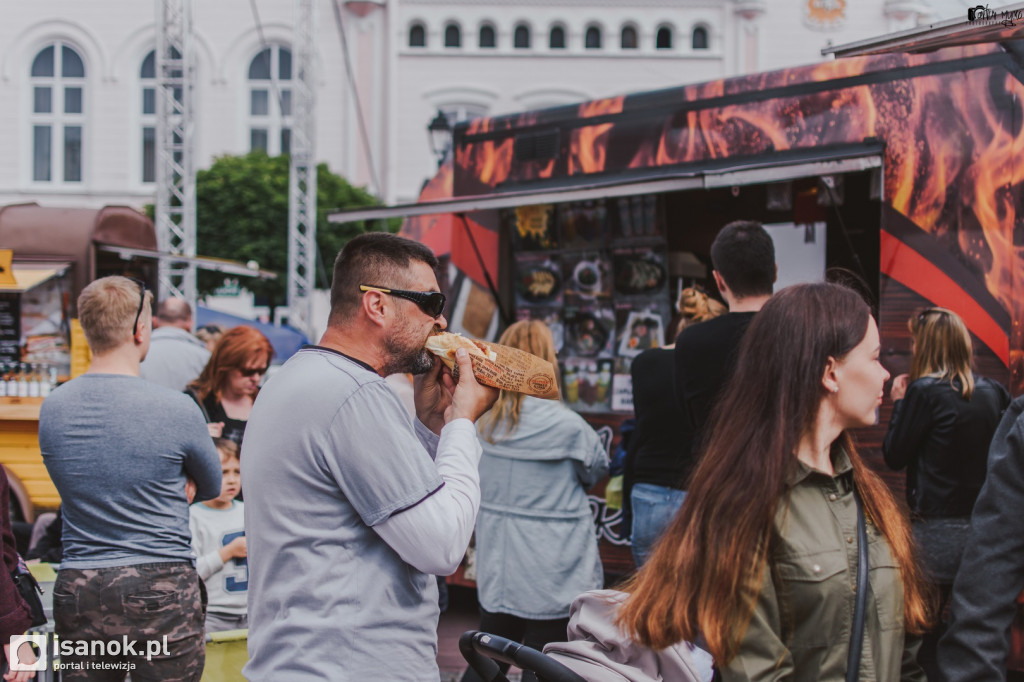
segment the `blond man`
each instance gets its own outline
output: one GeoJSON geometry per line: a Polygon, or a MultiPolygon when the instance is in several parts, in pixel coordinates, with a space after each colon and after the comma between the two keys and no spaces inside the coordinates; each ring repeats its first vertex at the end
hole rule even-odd
{"type": "Polygon", "coordinates": [[[195,497],[204,501],[220,493],[220,462],[199,408],[186,395],[140,379],[138,366],[148,351],[152,331],[151,296],[143,283],[115,275],[91,282],[78,298],[78,314],[93,357],[88,372],[54,390],[41,407],[39,440],[44,462],[62,498],[64,555],[53,592],[55,631],[62,642],[119,642],[119,647],[89,648],[89,656],[61,650],[64,680],[123,680],[130,669],[132,680],[199,681],[204,663],[203,618],[198,579],[190,543],[187,479],[194,481],[195,497]]]}

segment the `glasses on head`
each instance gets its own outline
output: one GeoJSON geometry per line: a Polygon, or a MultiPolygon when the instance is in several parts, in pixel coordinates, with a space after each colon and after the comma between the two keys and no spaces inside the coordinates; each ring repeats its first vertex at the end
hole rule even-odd
{"type": "Polygon", "coordinates": [[[137,333],[140,316],[145,304],[146,285],[144,281],[133,278],[127,278],[139,285],[140,291],[140,300],[136,315],[133,323],[132,330],[133,337],[137,333]]]}
{"type": "Polygon", "coordinates": [[[927,308],[918,313],[917,318],[918,322],[924,322],[928,315],[934,314],[939,315],[944,315],[948,312],[946,310],[939,308],[927,308]]]}
{"type": "Polygon", "coordinates": [[[394,289],[372,285],[360,285],[360,291],[376,291],[412,301],[426,314],[436,319],[442,315],[446,301],[445,295],[440,292],[424,292],[394,289]]]}
{"type": "Polygon", "coordinates": [[[268,371],[269,367],[265,366],[266,367],[252,368],[241,368],[238,370],[243,377],[250,378],[257,376],[262,376],[268,371]]]}

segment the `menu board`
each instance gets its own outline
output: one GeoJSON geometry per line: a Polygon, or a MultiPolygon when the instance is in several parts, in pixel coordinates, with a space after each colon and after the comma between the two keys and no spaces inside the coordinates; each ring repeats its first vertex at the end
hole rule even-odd
{"type": "Polygon", "coordinates": [[[630,371],[631,360],[647,349],[661,347],[671,318],[669,275],[662,207],[656,195],[514,208],[503,212],[503,220],[511,233],[515,268],[514,278],[516,318],[545,320],[555,338],[562,378],[564,399],[571,408],[583,412],[632,411],[630,371]]]}
{"type": "Polygon", "coordinates": [[[533,206],[521,206],[514,209],[512,213],[514,224],[514,241],[517,251],[548,250],[558,248],[558,238],[557,227],[553,218],[554,214],[552,205],[537,205],[533,206]]]}
{"type": "Polygon", "coordinates": [[[20,293],[0,293],[0,363],[11,363],[20,361],[20,343],[21,339],[20,326],[20,293]]]}
{"type": "Polygon", "coordinates": [[[515,290],[517,307],[542,307],[561,306],[563,290],[561,259],[559,255],[524,253],[516,255],[516,275],[515,290]]]}

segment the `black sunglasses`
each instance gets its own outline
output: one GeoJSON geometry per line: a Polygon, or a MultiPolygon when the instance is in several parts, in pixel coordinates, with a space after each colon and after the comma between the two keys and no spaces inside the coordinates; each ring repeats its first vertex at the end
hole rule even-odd
{"type": "Polygon", "coordinates": [[[140,291],[140,301],[133,324],[132,331],[133,337],[137,332],[137,327],[141,313],[144,307],[145,303],[146,285],[144,281],[133,278],[127,278],[139,285],[140,291]]]}
{"type": "Polygon", "coordinates": [[[446,301],[445,295],[440,292],[423,292],[386,288],[373,285],[360,285],[360,291],[376,291],[412,301],[426,314],[436,319],[442,315],[446,301]]]}
{"type": "Polygon", "coordinates": [[[256,376],[260,376],[265,375],[269,368],[270,367],[266,366],[265,367],[255,368],[243,368],[238,370],[243,377],[250,378],[256,376]]]}

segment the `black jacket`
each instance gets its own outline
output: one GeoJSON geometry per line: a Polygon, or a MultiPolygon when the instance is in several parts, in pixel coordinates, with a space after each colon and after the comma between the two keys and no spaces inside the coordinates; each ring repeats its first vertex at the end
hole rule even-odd
{"type": "Polygon", "coordinates": [[[939,682],[978,682],[1005,679],[1005,663],[1009,647],[1010,627],[1016,612],[1016,598],[1024,587],[1024,440],[1024,396],[1015,399],[1006,412],[993,439],[989,457],[988,475],[974,510],[970,534],[953,590],[950,625],[938,648],[939,682]]]}
{"type": "Polygon", "coordinates": [[[636,423],[627,452],[627,476],[630,480],[623,487],[638,483],[647,483],[684,490],[694,462],[692,443],[693,430],[683,417],[676,400],[673,384],[674,350],[657,348],[644,351],[633,360],[631,368],[634,408],[636,423]]]}
{"type": "Polygon", "coordinates": [[[985,479],[988,449],[1003,412],[1010,401],[1007,391],[997,382],[975,375],[975,389],[969,402],[961,396],[959,382],[954,386],[947,380],[924,376],[908,385],[904,399],[895,402],[892,418],[883,443],[883,454],[888,467],[897,470],[907,468],[907,499],[912,511],[924,518],[949,517],[969,517],[985,479]]]}
{"type": "Polygon", "coordinates": [[[695,450],[700,451],[705,428],[715,402],[731,374],[735,364],[737,348],[755,313],[749,312],[728,314],[696,324],[685,327],[677,338],[674,356],[675,393],[681,413],[693,430],[692,442],[695,450]]]}

